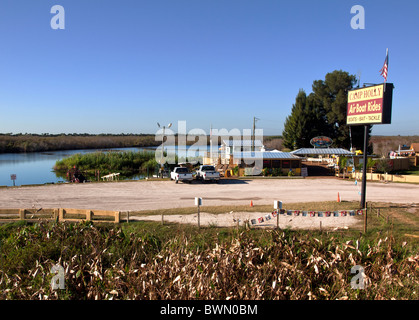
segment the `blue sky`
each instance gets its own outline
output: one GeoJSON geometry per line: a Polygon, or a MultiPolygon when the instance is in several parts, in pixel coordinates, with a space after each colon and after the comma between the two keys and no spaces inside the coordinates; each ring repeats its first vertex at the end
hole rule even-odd
{"type": "Polygon", "coordinates": [[[389,47],[389,82],[395,83],[392,124],[373,126],[373,135],[419,135],[419,83],[416,78],[419,73],[419,18],[419,2],[414,0],[389,1],[385,0],[309,0],[291,1],[269,0],[58,0],[1,0],[0,5],[0,132],[29,133],[157,133],[157,123],[166,124],[173,121],[175,133],[178,121],[187,120],[187,131],[197,127],[209,132],[210,125],[219,129],[251,129],[254,115],[260,119],[256,124],[267,135],[280,135],[300,87],[310,94],[313,81],[323,79],[327,73],[340,69],[355,75],[361,71],[361,83],[383,83],[380,71],[389,47]],[[53,30],[49,24],[54,15],[50,13],[51,7],[57,4],[65,8],[65,30],[53,30]],[[362,5],[365,10],[365,30],[352,30],[350,23],[353,16],[350,12],[353,5],[362,5]]]}

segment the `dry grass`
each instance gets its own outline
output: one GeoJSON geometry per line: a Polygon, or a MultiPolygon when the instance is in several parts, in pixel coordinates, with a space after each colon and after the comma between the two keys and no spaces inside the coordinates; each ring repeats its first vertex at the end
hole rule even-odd
{"type": "Polygon", "coordinates": [[[141,223],[128,225],[124,228],[95,226],[90,223],[74,224],[39,223],[32,225],[5,226],[0,229],[0,299],[211,299],[419,299],[419,256],[417,248],[396,240],[391,233],[349,238],[340,233],[316,233],[308,232],[251,230],[240,232],[224,229],[210,228],[201,230],[141,223]],[[59,262],[65,269],[65,290],[51,290],[50,283],[52,276],[49,269],[59,262]],[[354,265],[364,266],[366,276],[366,290],[352,289],[350,283],[353,276],[350,271],[354,265]]]}

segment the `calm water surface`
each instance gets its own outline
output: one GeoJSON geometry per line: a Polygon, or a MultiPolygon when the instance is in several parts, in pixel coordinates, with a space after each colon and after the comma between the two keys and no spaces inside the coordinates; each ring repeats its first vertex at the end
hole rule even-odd
{"type": "MultiPolygon", "coordinates": [[[[136,152],[146,150],[155,150],[155,148],[117,148],[113,149],[98,149],[72,150],[45,152],[25,153],[14,153],[0,154],[0,186],[13,186],[13,182],[11,179],[11,173],[16,175],[15,186],[36,184],[55,183],[65,182],[61,177],[57,177],[53,169],[56,161],[68,156],[78,153],[87,153],[110,150],[115,151],[131,151],[136,152]]],[[[135,180],[144,178],[144,176],[140,175],[131,177],[129,178],[135,180]]],[[[177,149],[173,146],[165,146],[165,150],[173,148],[177,149]]]]}

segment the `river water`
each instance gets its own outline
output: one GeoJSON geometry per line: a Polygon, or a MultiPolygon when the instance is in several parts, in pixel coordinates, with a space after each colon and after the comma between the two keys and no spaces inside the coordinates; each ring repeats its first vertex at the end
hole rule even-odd
{"type": "MultiPolygon", "coordinates": [[[[12,153],[0,154],[0,186],[12,186],[15,184],[16,186],[38,184],[66,182],[61,177],[57,177],[53,169],[56,161],[68,156],[78,153],[87,153],[101,151],[131,151],[136,152],[146,150],[150,150],[154,151],[156,149],[151,147],[152,148],[126,148],[104,149],[69,150],[61,151],[25,153],[12,153]],[[16,180],[11,180],[11,175],[16,175],[16,180]]],[[[131,180],[136,180],[144,178],[143,174],[128,178],[131,180]]],[[[177,148],[173,146],[164,146],[165,150],[173,148],[178,152],[177,148]]]]}

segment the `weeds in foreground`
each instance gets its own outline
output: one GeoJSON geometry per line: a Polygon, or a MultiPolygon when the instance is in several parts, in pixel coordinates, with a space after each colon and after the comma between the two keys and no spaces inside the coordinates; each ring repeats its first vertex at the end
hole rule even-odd
{"type": "Polygon", "coordinates": [[[391,236],[348,240],[334,233],[320,236],[306,232],[291,231],[231,230],[212,228],[182,232],[175,226],[171,226],[137,229],[125,229],[118,226],[104,227],[86,223],[77,224],[43,222],[32,225],[24,224],[0,227],[0,299],[235,299],[419,299],[419,254],[403,243],[399,243],[391,236]],[[51,267],[58,263],[64,268],[65,290],[51,290],[51,267]],[[351,289],[351,268],[356,265],[363,266],[365,274],[365,289],[351,289]],[[170,232],[165,234],[157,228],[166,228],[170,232]]]}

